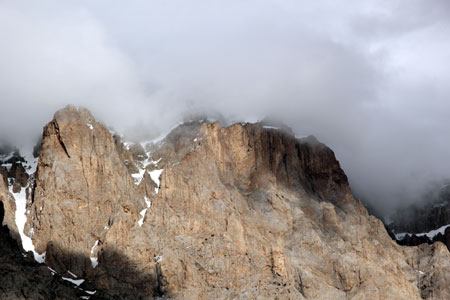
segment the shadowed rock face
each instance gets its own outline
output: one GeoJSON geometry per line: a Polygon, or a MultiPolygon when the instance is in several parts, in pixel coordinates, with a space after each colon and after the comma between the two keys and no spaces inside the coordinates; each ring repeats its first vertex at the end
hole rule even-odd
{"type": "Polygon", "coordinates": [[[432,189],[424,196],[428,200],[423,203],[410,206],[398,211],[393,219],[394,221],[389,225],[389,229],[398,233],[409,233],[397,241],[401,245],[414,246],[426,243],[431,244],[438,241],[444,243],[450,250],[450,228],[443,228],[441,232],[435,235],[426,236],[424,233],[428,233],[448,225],[450,225],[450,185],[446,183],[443,187],[439,187],[432,189]]]}
{"type": "MultiPolygon", "coordinates": [[[[69,284],[64,282],[56,277],[54,277],[46,266],[41,266],[33,260],[32,255],[23,256],[17,243],[10,235],[9,229],[5,226],[0,226],[0,299],[7,299],[11,300],[20,299],[77,299],[77,294],[75,289],[69,284]]],[[[4,217],[4,207],[3,203],[9,195],[0,174],[0,225],[3,221],[4,217]]]]}
{"type": "MultiPolygon", "coordinates": [[[[19,236],[17,232],[11,232],[6,225],[0,227],[0,299],[14,300],[19,299],[23,300],[46,299],[89,299],[93,300],[120,299],[144,299],[135,289],[124,288],[117,292],[113,296],[103,291],[99,290],[90,282],[86,280],[78,287],[72,283],[62,278],[81,279],[79,278],[74,278],[69,269],[64,269],[58,274],[48,267],[51,263],[52,267],[59,264],[51,259],[54,258],[52,242],[49,243],[47,249],[50,258],[46,264],[40,264],[35,261],[31,252],[25,253],[19,244],[10,236],[15,236],[20,240],[19,236]]],[[[138,278],[147,284],[151,284],[153,279],[140,275],[127,258],[111,249],[104,249],[104,256],[111,257],[117,262],[121,262],[122,267],[114,270],[107,275],[112,277],[116,274],[120,273],[122,277],[138,278]]],[[[0,225],[4,222],[5,212],[4,203],[14,202],[14,197],[7,191],[7,185],[3,185],[3,179],[0,174],[0,225]]],[[[78,253],[72,251],[68,252],[58,251],[59,257],[67,261],[82,261],[89,260],[90,258],[78,253]]]]}
{"type": "Polygon", "coordinates": [[[443,187],[440,186],[431,188],[423,197],[427,200],[422,203],[403,208],[397,212],[394,218],[394,222],[389,226],[394,230],[398,232],[404,232],[417,233],[428,232],[437,228],[450,224],[450,184],[446,183],[443,187]]]}
{"type": "Polygon", "coordinates": [[[119,137],[114,137],[84,109],[68,107],[56,113],[54,118],[44,129],[37,173],[26,230],[34,230],[33,243],[39,253],[46,251],[46,263],[60,273],[68,270],[90,281],[98,291],[120,299],[147,299],[158,295],[180,299],[450,299],[447,276],[450,272],[448,252],[442,244],[403,248],[390,239],[381,221],[369,215],[361,203],[353,198],[347,179],[332,151],[312,137],[298,140],[289,132],[265,127],[260,124],[236,124],[222,129],[217,123],[194,122],[177,128],[164,140],[149,145],[124,147],[119,137]],[[162,169],[159,191],[147,171],[162,169]],[[142,171],[143,179],[135,184],[131,175],[142,171]]]}

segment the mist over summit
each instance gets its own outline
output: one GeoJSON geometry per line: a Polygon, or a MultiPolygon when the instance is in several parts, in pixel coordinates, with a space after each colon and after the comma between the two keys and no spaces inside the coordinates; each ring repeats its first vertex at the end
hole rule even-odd
{"type": "Polygon", "coordinates": [[[0,2],[0,239],[5,246],[0,248],[0,282],[0,299],[34,298],[107,299],[166,298],[181,299],[368,299],[450,299],[450,159],[449,118],[450,2],[446,0],[336,1],[272,0],[190,1],[134,0],[123,3],[116,1],[44,1],[6,0],[0,2]]]}
{"type": "Polygon", "coordinates": [[[362,202],[354,197],[347,177],[332,149],[312,136],[300,137],[280,122],[270,120],[254,123],[241,122],[225,125],[203,118],[180,123],[159,137],[143,141],[130,141],[98,120],[85,107],[66,106],[56,112],[43,129],[41,142],[34,148],[2,147],[0,155],[0,239],[3,243],[0,251],[0,299],[143,299],[247,299],[257,297],[264,299],[368,299],[447,299],[450,294],[448,283],[450,252],[450,224],[446,224],[450,205],[449,191],[436,195],[434,206],[425,206],[425,213],[441,217],[431,224],[428,218],[417,219],[406,216],[406,222],[386,226],[380,219],[370,214],[362,202]]]}
{"type": "Polygon", "coordinates": [[[38,5],[22,1],[3,1],[0,5],[0,24],[3,29],[3,38],[0,56],[1,137],[22,145],[38,136],[42,127],[55,111],[69,103],[87,107],[102,121],[123,133],[136,133],[141,129],[143,135],[154,135],[166,131],[191,113],[222,114],[227,121],[255,121],[274,115],[290,126],[297,135],[313,134],[335,149],[358,195],[386,216],[395,206],[417,201],[417,195],[433,181],[449,178],[448,112],[450,108],[448,83],[449,70],[443,62],[448,60],[449,9],[447,1],[436,1],[428,5],[421,1],[358,2],[352,1],[338,7],[330,1],[307,2],[237,1],[218,3],[195,1],[191,3],[156,1],[132,1],[126,5],[101,1],[94,3],[82,1],[76,3],[44,1],[38,5]]]}

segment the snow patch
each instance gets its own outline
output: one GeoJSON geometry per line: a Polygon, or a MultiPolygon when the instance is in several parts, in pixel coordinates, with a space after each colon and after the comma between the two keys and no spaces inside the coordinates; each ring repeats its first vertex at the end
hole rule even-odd
{"type": "Polygon", "coordinates": [[[274,129],[278,130],[279,128],[278,127],[270,126],[263,126],[263,128],[268,129],[274,129]]]}
{"type": "Polygon", "coordinates": [[[7,161],[13,157],[15,153],[15,151],[11,151],[13,152],[8,153],[10,154],[0,155],[0,160],[4,162],[7,161]]]}
{"type": "Polygon", "coordinates": [[[155,193],[157,193],[159,192],[160,182],[160,177],[164,169],[158,169],[160,170],[156,170],[149,172],[151,178],[155,183],[158,186],[155,189],[155,193]]]}
{"type": "Polygon", "coordinates": [[[77,280],[65,277],[61,277],[63,280],[68,281],[72,283],[77,286],[81,285],[85,280],[83,279],[77,279],[77,280]]]}
{"type": "Polygon", "coordinates": [[[93,295],[98,291],[89,291],[85,290],[84,292],[85,292],[91,295],[93,295]]]}
{"type": "Polygon", "coordinates": [[[151,202],[146,195],[145,197],[144,195],[144,200],[147,206],[148,209],[151,205],[151,202]]]}
{"type": "Polygon", "coordinates": [[[145,141],[140,143],[144,148],[145,150],[145,146],[148,144],[157,144],[164,140],[171,132],[179,126],[183,124],[184,124],[184,122],[180,122],[176,124],[167,131],[163,133],[159,136],[158,137],[151,140],[145,141]]]}
{"type": "Polygon", "coordinates": [[[135,143],[129,142],[123,142],[124,147],[125,145],[126,150],[130,150],[130,147],[135,143]]]}
{"type": "MultiPolygon", "coordinates": [[[[162,169],[149,172],[145,169],[151,164],[152,164],[156,166],[161,160],[163,158],[161,158],[156,161],[155,161],[148,158],[142,162],[142,168],[139,168],[139,172],[137,173],[131,174],[135,184],[138,185],[142,182],[143,179],[146,172],[147,172],[152,176],[152,173],[156,171],[161,171],[162,173],[162,169]]],[[[147,153],[148,157],[150,157],[150,153],[147,153]]],[[[156,182],[153,178],[151,179],[156,182]]],[[[158,185],[159,187],[159,183],[157,183],[158,185]]]]}
{"type": "Polygon", "coordinates": [[[55,275],[57,272],[53,269],[47,266],[47,268],[51,271],[52,275],[55,275]]]}
{"type": "MultiPolygon", "coordinates": [[[[46,251],[41,254],[36,252],[31,238],[24,234],[24,230],[25,224],[27,220],[26,211],[26,189],[22,187],[19,193],[13,193],[12,186],[9,189],[10,193],[14,194],[15,201],[16,207],[15,216],[15,220],[18,231],[21,238],[23,248],[26,252],[31,251],[33,252],[34,258],[37,262],[41,263],[45,263],[45,257],[46,251]]],[[[34,230],[32,227],[29,232],[34,236],[34,230]]]]}
{"type": "MultiPolygon", "coordinates": [[[[447,227],[450,227],[450,224],[446,225],[445,225],[437,229],[429,231],[429,232],[414,234],[419,237],[426,236],[431,239],[432,239],[440,233],[440,234],[444,234],[447,227]]],[[[399,233],[395,234],[396,239],[399,240],[403,240],[406,236],[407,235],[411,235],[409,236],[415,235],[412,233],[405,232],[403,233],[399,233]]]]}
{"type": "Polygon", "coordinates": [[[142,215],[141,219],[138,220],[138,224],[140,228],[143,224],[146,212],[151,205],[151,201],[149,200],[147,196],[144,196],[144,200],[146,204],[147,207],[140,212],[141,217],[142,215]]]}
{"type": "Polygon", "coordinates": [[[98,245],[99,241],[100,240],[96,240],[95,244],[94,245],[91,249],[91,256],[90,258],[92,267],[95,268],[98,264],[98,257],[96,257],[94,256],[94,252],[96,249],[98,245]]]}
{"type": "MultiPolygon", "coordinates": [[[[86,280],[84,279],[75,279],[62,276],[60,277],[64,280],[72,283],[78,287],[86,280]]],[[[50,267],[47,266],[47,267],[50,271],[53,277],[56,274],[58,274],[55,270],[50,267]]],[[[67,273],[69,273],[72,277],[77,278],[78,278],[78,276],[68,270],[67,273]]],[[[97,291],[90,292],[92,291],[83,291],[91,295],[95,294],[96,292],[97,291]]],[[[83,289],[79,288],[80,289],[82,290],[83,289]]],[[[89,299],[88,297],[87,299],[89,299]]]]}
{"type": "Polygon", "coordinates": [[[79,277],[70,271],[67,271],[72,277],[77,278],[79,277]]]}
{"type": "Polygon", "coordinates": [[[135,184],[138,185],[140,184],[143,178],[146,171],[145,169],[141,169],[140,168],[139,173],[130,174],[133,178],[135,184]]]}
{"type": "Polygon", "coordinates": [[[92,123],[89,122],[85,124],[91,129],[89,130],[93,130],[94,129],[92,123]]]}
{"type": "Polygon", "coordinates": [[[146,212],[148,208],[143,209],[140,213],[141,217],[142,216],[138,221],[138,224],[140,228],[143,224],[143,223],[145,216],[146,212]]]}

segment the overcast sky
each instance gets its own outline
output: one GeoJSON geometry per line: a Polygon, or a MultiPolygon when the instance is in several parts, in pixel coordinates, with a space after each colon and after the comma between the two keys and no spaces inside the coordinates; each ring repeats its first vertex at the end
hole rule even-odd
{"type": "Polygon", "coordinates": [[[268,115],[275,115],[284,120],[299,135],[313,134],[334,149],[358,195],[386,213],[399,204],[415,201],[430,182],[450,177],[450,0],[324,1],[276,0],[134,1],[12,1],[0,0],[0,137],[22,144],[35,139],[56,110],[69,103],[88,107],[98,119],[129,135],[154,134],[178,122],[186,113],[199,112],[220,113],[230,120],[256,120],[268,115]]]}

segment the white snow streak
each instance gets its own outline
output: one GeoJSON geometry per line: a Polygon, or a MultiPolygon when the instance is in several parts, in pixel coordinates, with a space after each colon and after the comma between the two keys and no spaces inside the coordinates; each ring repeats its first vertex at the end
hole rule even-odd
{"type": "MultiPolygon", "coordinates": [[[[429,231],[429,232],[415,234],[415,235],[419,237],[423,236],[427,236],[428,238],[432,239],[437,235],[440,233],[443,234],[445,233],[445,229],[448,227],[450,227],[450,224],[446,225],[445,225],[437,229],[429,231]]],[[[399,233],[395,234],[397,240],[401,240],[405,238],[407,234],[408,235],[413,235],[412,233],[408,233],[406,232],[404,233],[399,233]]]]}
{"type": "Polygon", "coordinates": [[[144,196],[144,200],[146,204],[147,207],[140,212],[140,214],[142,217],[142,218],[138,220],[138,224],[140,228],[143,224],[146,212],[151,205],[151,201],[149,200],[147,196],[144,196]]]}
{"type": "MultiPolygon", "coordinates": [[[[37,262],[42,263],[45,261],[45,256],[46,252],[39,254],[36,252],[31,238],[24,234],[24,230],[25,224],[27,220],[26,211],[26,193],[25,188],[21,188],[21,191],[18,193],[13,193],[12,186],[9,189],[12,194],[14,195],[16,207],[15,216],[15,220],[18,231],[21,238],[23,248],[26,252],[31,251],[33,252],[34,258],[37,262]]],[[[34,230],[32,227],[32,232],[34,235],[34,230]]]]}
{"type": "Polygon", "coordinates": [[[151,178],[155,183],[158,186],[155,189],[155,193],[158,193],[160,185],[160,177],[164,169],[158,169],[160,170],[156,170],[149,172],[151,178]]]}
{"type": "Polygon", "coordinates": [[[97,292],[95,291],[89,291],[85,290],[84,292],[89,293],[87,294],[93,295],[97,292]]]}
{"type": "Polygon", "coordinates": [[[158,137],[151,140],[145,141],[140,143],[144,148],[145,150],[145,145],[150,144],[155,144],[159,143],[165,139],[171,132],[179,126],[183,124],[185,122],[180,122],[176,124],[167,131],[163,133],[159,136],[158,137]]]}
{"type": "Polygon", "coordinates": [[[67,272],[68,272],[72,277],[77,278],[79,277],[73,273],[72,272],[68,270],[67,272]]]}
{"type": "Polygon", "coordinates": [[[57,272],[53,269],[47,266],[47,268],[51,271],[52,275],[55,275],[57,272]]]}
{"type": "Polygon", "coordinates": [[[77,286],[81,285],[85,280],[83,279],[79,279],[75,280],[70,278],[65,277],[61,277],[63,280],[68,281],[76,285],[77,286]]]}
{"type": "MultiPolygon", "coordinates": [[[[29,237],[24,233],[24,229],[27,219],[26,202],[27,204],[26,193],[26,188],[21,188],[20,193],[13,193],[11,185],[9,188],[10,193],[14,195],[16,207],[15,216],[15,220],[18,231],[22,242],[22,246],[25,251],[32,251],[35,259],[37,262],[42,263],[45,261],[45,252],[38,254],[35,250],[34,246],[30,237],[29,237]]],[[[29,175],[31,175],[35,173],[37,167],[38,159],[33,157],[32,149],[20,149],[19,151],[26,161],[23,165],[29,175]]],[[[32,227],[29,232],[32,237],[34,234],[34,230],[32,227]]],[[[13,153],[10,155],[11,157],[13,153]]]]}
{"type": "Polygon", "coordinates": [[[92,267],[95,268],[98,264],[98,257],[96,257],[94,256],[94,252],[96,249],[98,245],[99,241],[100,240],[96,240],[95,244],[94,245],[91,249],[91,256],[90,258],[92,267]]]}
{"type": "Polygon", "coordinates": [[[135,184],[138,185],[140,184],[143,178],[146,171],[145,169],[141,169],[140,168],[139,173],[130,174],[133,178],[135,184]]]}

